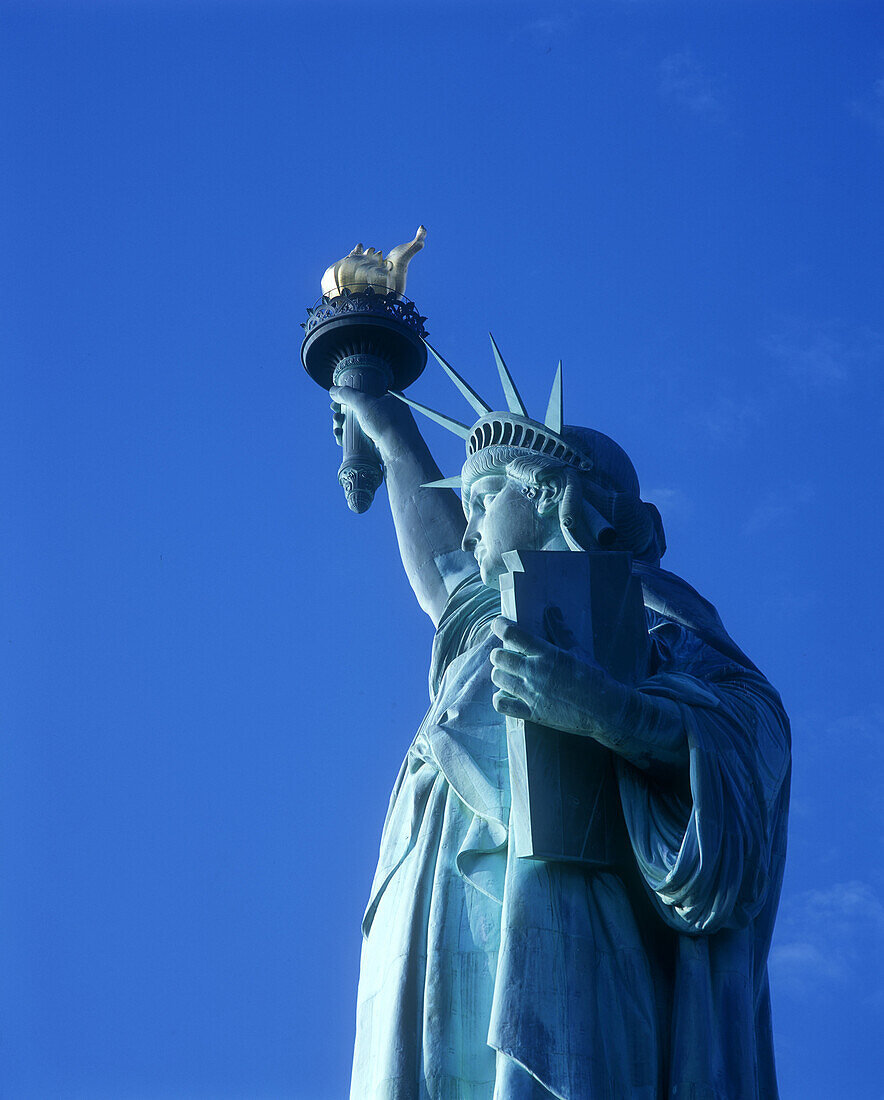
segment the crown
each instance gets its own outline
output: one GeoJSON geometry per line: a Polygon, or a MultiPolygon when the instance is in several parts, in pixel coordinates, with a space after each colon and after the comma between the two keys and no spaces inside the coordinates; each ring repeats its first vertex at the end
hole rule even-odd
{"type": "MultiPolygon", "coordinates": [[[[507,411],[497,411],[474,390],[425,339],[427,348],[474,410],[479,413],[479,418],[472,427],[404,396],[400,391],[389,391],[397,398],[448,430],[464,439],[468,458],[491,446],[507,446],[540,454],[582,471],[591,471],[596,464],[563,436],[562,362],[559,361],[553,380],[547,410],[542,423],[531,418],[493,336],[489,333],[493,353],[505,396],[507,411]]],[[[429,488],[461,488],[461,475],[424,484],[429,488]]]]}

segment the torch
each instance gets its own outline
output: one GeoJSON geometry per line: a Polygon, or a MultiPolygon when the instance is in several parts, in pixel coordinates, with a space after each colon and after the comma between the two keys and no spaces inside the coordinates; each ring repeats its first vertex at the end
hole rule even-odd
{"type": "MultiPolygon", "coordinates": [[[[329,267],[321,280],[322,296],[308,312],[300,357],[309,376],[327,391],[332,385],[350,387],[377,397],[392,389],[401,391],[421,374],[427,362],[425,317],[420,316],[413,302],[404,296],[408,261],[423,247],[426,229],[421,225],[412,241],[391,250],[385,260],[382,252],[358,244],[348,256],[329,267]]],[[[337,475],[350,509],[360,514],[368,509],[384,476],[382,463],[374,444],[362,431],[353,413],[346,409],[342,435],[343,459],[337,475]]]]}

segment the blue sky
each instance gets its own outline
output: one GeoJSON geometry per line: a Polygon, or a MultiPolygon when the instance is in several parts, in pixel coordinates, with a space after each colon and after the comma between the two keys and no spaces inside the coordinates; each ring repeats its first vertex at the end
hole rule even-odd
{"type": "MultiPolygon", "coordinates": [[[[0,1082],[9,1100],[335,1100],[347,1093],[361,919],[391,783],[424,710],[431,629],[403,581],[383,497],[361,518],[344,508],[326,397],[299,368],[300,323],[325,267],[360,241],[387,250],[426,223],[430,236],[408,279],[435,344],[481,391],[496,392],[486,331],[492,329],[532,409],[542,414],[555,362],[564,359],[566,419],[604,430],[626,447],[668,528],[668,564],[717,604],[730,631],[781,691],[794,721],[795,758],[789,862],[770,971],[783,1098],[882,1097],[884,900],[878,564],[882,550],[879,438],[884,430],[881,195],[884,164],[884,17],[880,5],[840,2],[369,3],[7,3],[0,12],[2,245],[3,709],[0,781],[0,1082]]],[[[412,396],[466,417],[459,395],[429,366],[412,396]]],[[[459,442],[430,426],[426,434],[447,473],[459,469],[459,442]]]]}

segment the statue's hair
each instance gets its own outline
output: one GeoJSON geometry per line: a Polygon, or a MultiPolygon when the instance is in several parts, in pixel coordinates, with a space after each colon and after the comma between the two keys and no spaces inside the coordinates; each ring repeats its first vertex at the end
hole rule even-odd
{"type": "MultiPolygon", "coordinates": [[[[661,518],[655,506],[641,500],[637,492],[619,490],[611,487],[612,479],[601,471],[581,471],[570,465],[540,453],[504,445],[493,445],[481,449],[467,459],[462,472],[463,505],[468,510],[471,485],[481,477],[493,474],[503,474],[521,486],[529,498],[544,490],[549,493],[549,502],[558,506],[560,524],[567,542],[576,548],[589,549],[602,544],[608,549],[631,551],[636,557],[656,562],[665,551],[665,538],[661,518]]],[[[632,471],[632,479],[637,490],[637,480],[632,471]]]]}
{"type": "MultiPolygon", "coordinates": [[[[468,458],[463,467],[462,474],[462,484],[464,504],[468,503],[472,483],[482,477],[494,474],[509,474],[509,465],[525,459],[533,454],[522,449],[504,445],[493,445],[479,450],[468,458]]],[[[538,455],[533,457],[548,466],[561,466],[562,464],[538,455]]]]}

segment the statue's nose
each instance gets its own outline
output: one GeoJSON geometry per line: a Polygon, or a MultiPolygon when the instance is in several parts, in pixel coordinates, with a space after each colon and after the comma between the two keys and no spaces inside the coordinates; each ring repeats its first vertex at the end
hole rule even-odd
{"type": "Polygon", "coordinates": [[[479,531],[471,525],[468,525],[462,540],[462,549],[466,552],[473,553],[481,537],[479,531]]]}

